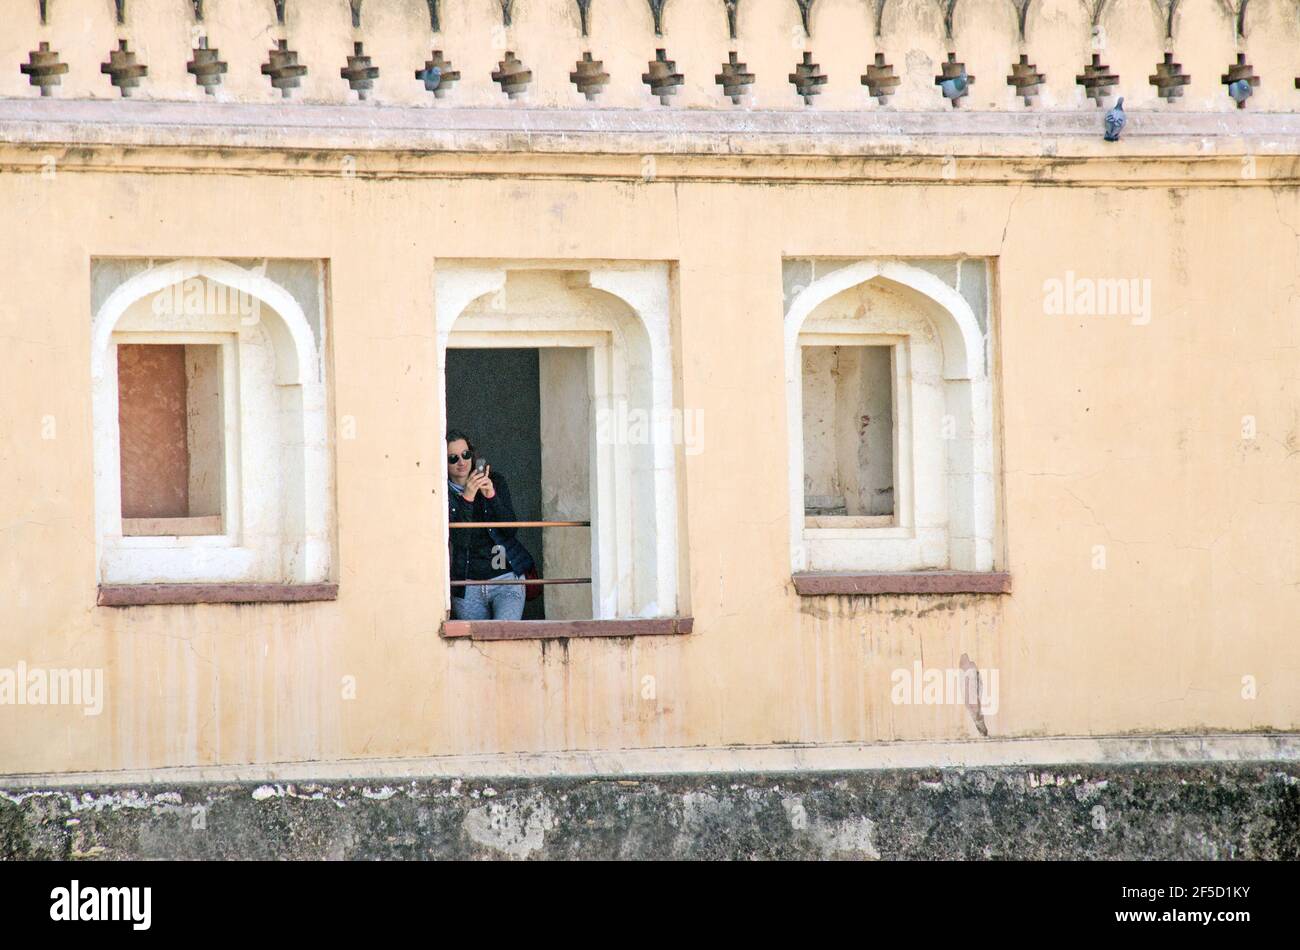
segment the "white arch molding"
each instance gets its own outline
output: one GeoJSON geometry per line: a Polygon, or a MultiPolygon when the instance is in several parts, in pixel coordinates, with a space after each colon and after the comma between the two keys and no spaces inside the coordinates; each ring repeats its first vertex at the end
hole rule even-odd
{"type": "MultiPolygon", "coordinates": [[[[656,439],[650,447],[651,462],[637,470],[624,446],[597,446],[594,454],[592,532],[593,617],[673,616],[680,607],[678,583],[679,571],[678,508],[676,446],[656,439]],[[635,545],[628,534],[645,529],[634,525],[626,494],[634,468],[648,479],[653,502],[653,535],[647,544],[641,535],[635,545]],[[654,569],[651,587],[629,593],[628,578],[634,573],[633,560],[643,564],[636,571],[644,571],[644,560],[637,552],[648,551],[654,569]]],[[[644,360],[649,363],[649,410],[671,414],[673,393],[669,272],[667,263],[611,266],[561,263],[540,266],[529,262],[503,262],[494,266],[443,264],[436,272],[435,316],[439,378],[446,382],[446,350],[457,332],[455,324],[474,303],[505,290],[509,272],[516,270],[551,270],[573,274],[572,290],[601,292],[619,302],[644,335],[644,360]]],[[[552,325],[542,329],[504,324],[492,328],[493,345],[536,347],[563,345],[567,329],[552,325]]],[[[617,327],[610,327],[613,353],[595,356],[598,362],[608,359],[607,373],[626,376],[628,357],[639,344],[617,327]]],[[[594,393],[597,405],[612,398],[613,392],[594,393]]],[[[447,424],[443,399],[443,427],[447,424]]],[[[615,382],[615,390],[627,382],[615,382]]]]}
{"type": "Polygon", "coordinates": [[[203,258],[174,261],[152,268],[130,278],[114,290],[101,306],[92,323],[92,378],[99,378],[103,372],[109,337],[128,308],[138,300],[193,277],[207,278],[248,294],[267,304],[281,317],[283,329],[290,335],[287,347],[280,348],[286,341],[277,339],[277,383],[284,385],[302,383],[304,372],[318,375],[319,369],[315,359],[316,347],[313,332],[298,302],[287,290],[257,271],[246,270],[221,259],[203,258]],[[293,358],[281,361],[286,355],[293,358]]]}
{"type": "Polygon", "coordinates": [[[331,569],[333,511],[330,504],[330,478],[325,389],[321,351],[306,315],[292,294],[263,273],[214,258],[182,259],[153,267],[124,281],[107,297],[91,321],[91,364],[93,401],[97,547],[100,583],[233,582],[308,583],[327,580],[331,569]],[[226,416],[224,534],[198,537],[122,537],[121,504],[116,345],[118,333],[140,342],[221,342],[227,357],[223,361],[223,394],[226,416]],[[259,305],[252,318],[229,314],[171,315],[140,314],[138,301],[193,278],[214,282],[252,297],[259,305]],[[264,346],[271,347],[271,375],[260,380],[254,354],[264,346]],[[258,471],[242,471],[252,458],[263,461],[258,471]]]}
{"type": "MultiPolygon", "coordinates": [[[[927,270],[896,260],[864,260],[851,263],[813,281],[790,301],[783,324],[789,440],[791,566],[793,571],[840,570],[878,571],[936,569],[987,571],[994,569],[996,519],[991,387],[985,360],[986,339],[970,306],[956,290],[927,270]],[[927,323],[939,342],[943,409],[956,423],[956,438],[944,438],[941,419],[906,412],[908,431],[898,431],[900,495],[911,498],[891,527],[818,530],[804,528],[804,457],[801,332],[820,306],[842,292],[879,280],[899,285],[926,299],[927,323]],[[932,466],[915,461],[942,457],[942,471],[931,471],[932,466]]],[[[895,381],[910,403],[921,404],[919,384],[908,369],[906,379],[895,381]]],[[[853,321],[856,334],[881,332],[871,315],[853,321]]],[[[906,332],[911,349],[926,346],[925,326],[906,332]]]]}
{"type": "Polygon", "coordinates": [[[805,321],[820,304],[846,290],[879,278],[909,287],[938,304],[949,318],[936,326],[944,346],[944,376],[948,379],[969,379],[983,371],[983,340],[977,319],[966,300],[953,288],[928,271],[899,261],[860,261],[838,269],[814,281],[791,301],[785,322],[785,337],[788,348],[797,337],[805,321]]]}

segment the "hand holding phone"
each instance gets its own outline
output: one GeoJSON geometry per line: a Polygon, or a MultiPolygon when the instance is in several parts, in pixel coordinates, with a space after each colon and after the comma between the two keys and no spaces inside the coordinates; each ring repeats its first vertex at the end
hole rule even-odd
{"type": "Polygon", "coordinates": [[[474,466],[467,482],[465,495],[466,501],[473,501],[480,490],[485,498],[492,499],[495,495],[495,490],[490,478],[490,467],[485,458],[480,457],[475,460],[474,466]]]}

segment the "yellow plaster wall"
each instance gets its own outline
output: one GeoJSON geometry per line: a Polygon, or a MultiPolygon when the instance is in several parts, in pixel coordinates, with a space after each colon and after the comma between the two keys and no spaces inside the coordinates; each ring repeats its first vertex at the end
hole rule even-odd
{"type": "MultiPolygon", "coordinates": [[[[891,704],[893,670],[957,666],[963,654],[1000,673],[993,737],[1300,729],[1300,325],[1294,304],[1300,228],[1293,157],[1274,140],[1244,176],[1237,152],[1216,159],[1191,135],[1111,148],[1088,140],[1010,158],[974,135],[957,144],[982,157],[939,163],[957,139],[933,143],[904,142],[892,157],[722,159],[661,154],[649,175],[634,146],[606,141],[619,155],[486,154],[470,150],[372,154],[358,137],[353,178],[336,152],[279,152],[272,137],[241,153],[183,147],[0,146],[0,667],[103,667],[108,699],[100,717],[69,707],[0,706],[0,774],[507,751],[978,737],[964,707],[891,704]],[[703,414],[703,452],[683,458],[682,499],[694,633],[686,638],[457,644],[438,639],[444,573],[441,393],[433,327],[437,260],[669,261],[673,266],[678,403],[703,414]],[[96,609],[89,352],[89,262],[99,256],[320,258],[328,261],[340,596],[337,603],[96,609]],[[1016,592],[1002,597],[797,598],[789,577],[781,259],[795,257],[956,257],[991,259],[1004,547],[1016,592]],[[1043,282],[1067,276],[1151,280],[1153,319],[1046,315],[1043,282]],[[1256,678],[1258,698],[1242,699],[1242,677],[1256,678]],[[1243,416],[1254,416],[1257,438],[1242,439],[1243,416]]],[[[53,0],[50,26],[38,26],[35,1],[17,5],[0,40],[0,97],[35,97],[16,65],[45,37],[74,65],[56,98],[118,98],[97,67],[122,33],[143,51],[152,73],[135,98],[204,99],[184,70],[193,19],[180,1],[132,0],[126,31],[114,27],[110,4],[53,0]]],[[[444,36],[428,36],[424,1],[368,2],[361,37],[382,70],[378,105],[510,107],[487,75],[499,55],[496,4],[444,1],[444,36]],[[466,76],[440,105],[412,77],[437,44],[466,76]]],[[[677,105],[731,109],[711,80],[730,46],[717,0],[671,0],[658,42],[643,3],[595,3],[592,47],[616,79],[596,105],[660,109],[638,80],[656,45],[665,45],[689,78],[677,105]]],[[[1194,80],[1181,104],[1160,104],[1145,79],[1165,48],[1150,3],[1127,0],[1105,12],[1108,60],[1135,109],[1236,111],[1218,81],[1236,51],[1220,5],[1186,3],[1174,47],[1194,80]]],[[[528,106],[578,106],[566,74],[583,49],[572,2],[523,2],[511,43],[538,75],[528,106]]],[[[820,0],[810,47],[832,78],[816,109],[876,110],[857,79],[876,44],[861,0],[820,0]]],[[[1073,80],[1090,53],[1086,16],[1078,0],[1049,0],[1031,9],[1027,53],[1050,76],[1038,109],[1087,109],[1073,80]]],[[[955,45],[979,80],[962,109],[1023,110],[1004,80],[1018,47],[1010,5],[961,3],[955,45]]],[[[932,85],[945,46],[936,4],[890,2],[881,45],[904,78],[897,105],[951,114],[932,85]]],[[[266,3],[209,2],[208,31],[231,65],[220,99],[279,103],[259,69],[277,32],[266,3]]],[[[740,52],[759,75],[755,107],[796,107],[787,76],[802,49],[794,3],[759,5],[742,3],[740,52]]],[[[338,73],[353,37],[343,0],[313,8],[291,1],[288,35],[313,71],[292,102],[355,102],[338,73]]],[[[1248,111],[1293,109],[1298,23],[1291,8],[1271,1],[1250,7],[1248,53],[1264,81],[1248,111]]]]}
{"type": "Polygon", "coordinates": [[[0,665],[104,667],[108,703],[98,718],[69,707],[2,707],[0,768],[14,772],[471,752],[974,736],[965,708],[890,704],[890,672],[920,659],[928,667],[956,666],[962,653],[1000,673],[1000,707],[988,727],[1004,737],[1300,726],[1295,619],[1300,613],[1300,331],[1293,310],[1297,209],[1291,188],[801,185],[486,179],[426,180],[154,175],[67,171],[47,182],[34,173],[0,175],[0,205],[29,227],[0,230],[3,261],[0,540],[0,665]],[[434,284],[439,257],[671,260],[677,268],[682,404],[704,412],[704,452],[684,459],[693,633],[690,637],[560,643],[451,643],[440,640],[442,458],[433,320],[434,284]],[[335,422],[352,416],[356,438],[336,438],[340,597],[334,604],[96,609],[91,472],[88,280],[92,256],[169,254],[327,258],[330,270],[335,422]],[[798,599],[789,582],[781,338],[782,256],[950,255],[958,251],[993,258],[1006,546],[1016,592],[1007,597],[798,599]],[[1043,281],[1066,274],[1150,278],[1153,320],[1044,315],[1043,281]],[[1241,699],[1242,675],[1258,678],[1258,699],[1241,699]],[[1242,416],[1257,418],[1258,438],[1241,439],[1242,416]],[[1093,570],[1094,545],[1106,545],[1106,570],[1093,570]],[[342,677],[356,677],[356,699],[342,699],[342,677]]]}

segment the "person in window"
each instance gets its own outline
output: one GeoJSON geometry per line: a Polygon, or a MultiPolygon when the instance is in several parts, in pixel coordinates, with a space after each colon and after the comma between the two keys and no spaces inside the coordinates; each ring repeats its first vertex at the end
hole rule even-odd
{"type": "MultiPolygon", "coordinates": [[[[508,486],[504,475],[476,467],[476,455],[469,436],[455,428],[447,433],[449,523],[516,521],[508,486]]],[[[452,580],[522,580],[535,566],[532,557],[517,537],[516,528],[484,528],[450,530],[450,575],[452,580]]],[[[452,614],[455,619],[520,620],[523,613],[526,589],[524,584],[452,585],[452,614]]]]}

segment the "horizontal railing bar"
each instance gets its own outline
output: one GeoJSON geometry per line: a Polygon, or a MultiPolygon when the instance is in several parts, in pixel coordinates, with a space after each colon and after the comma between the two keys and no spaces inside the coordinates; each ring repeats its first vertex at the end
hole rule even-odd
{"type": "Polygon", "coordinates": [[[539,578],[535,579],[501,579],[479,580],[451,581],[450,586],[514,585],[525,585],[574,584],[591,584],[591,578],[539,578]]]}
{"type": "Polygon", "coordinates": [[[590,527],[591,521],[503,521],[499,522],[456,522],[448,524],[450,528],[455,529],[523,527],[590,527]]]}

